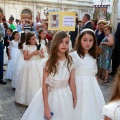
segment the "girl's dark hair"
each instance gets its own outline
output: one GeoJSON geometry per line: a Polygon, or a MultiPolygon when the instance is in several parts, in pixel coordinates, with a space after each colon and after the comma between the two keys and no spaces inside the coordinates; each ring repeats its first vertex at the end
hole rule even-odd
{"type": "MultiPolygon", "coordinates": [[[[26,45],[30,45],[29,39],[30,41],[31,37],[35,36],[36,35],[32,32],[28,32],[26,35],[25,39],[26,43],[26,45]]],[[[37,44],[36,42],[36,46],[39,46],[37,44]]]]}
{"type": "Polygon", "coordinates": [[[21,49],[23,48],[23,44],[25,43],[25,39],[26,33],[24,32],[25,33],[21,33],[21,37],[20,42],[18,45],[18,48],[21,49]]]}
{"type": "Polygon", "coordinates": [[[20,33],[18,31],[14,31],[12,34],[12,38],[15,39],[15,37],[14,37],[16,33],[20,33]]]}
{"type": "MultiPolygon", "coordinates": [[[[39,43],[41,43],[41,37],[42,36],[38,35],[39,43]]],[[[45,43],[46,47],[47,45],[47,41],[44,37],[45,43]]],[[[39,33],[40,34],[45,30],[40,30],[39,33]]]]}
{"type": "Polygon", "coordinates": [[[14,31],[10,28],[5,29],[8,30],[8,29],[12,32],[14,31]]]}
{"type": "Polygon", "coordinates": [[[5,22],[4,24],[3,22],[4,28],[8,29],[6,28],[8,28],[8,24],[5,22]]]}
{"type": "Polygon", "coordinates": [[[92,35],[93,36],[93,40],[94,40],[92,48],[87,52],[92,56],[92,57],[96,59],[97,57],[97,51],[96,53],[97,49],[96,50],[97,46],[96,48],[97,44],[96,38],[94,32],[93,32],[90,30],[86,30],[82,32],[78,35],[76,42],[74,50],[76,50],[79,56],[83,58],[84,58],[85,54],[83,49],[81,45],[81,41],[82,37],[86,34],[92,35]]]}

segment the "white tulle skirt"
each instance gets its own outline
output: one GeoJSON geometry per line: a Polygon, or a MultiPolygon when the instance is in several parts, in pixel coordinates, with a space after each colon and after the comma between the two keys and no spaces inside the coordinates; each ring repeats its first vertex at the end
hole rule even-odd
{"type": "Polygon", "coordinates": [[[43,70],[43,64],[42,66],[43,61],[39,59],[40,60],[29,60],[24,63],[26,64],[23,64],[21,69],[19,77],[16,88],[15,95],[15,101],[18,103],[28,106],[35,95],[40,88],[42,84],[43,70]]]}
{"type": "MultiPolygon", "coordinates": [[[[73,107],[72,94],[70,89],[68,85],[66,88],[64,88],[56,90],[52,90],[48,95],[48,99],[49,105],[51,112],[53,112],[54,115],[52,116],[51,120],[75,120],[74,109],[73,107]]],[[[45,120],[44,117],[44,107],[43,102],[42,87],[37,93],[30,104],[28,108],[21,119],[22,120],[45,120]]]]}
{"type": "Polygon", "coordinates": [[[13,68],[12,82],[11,84],[12,88],[16,88],[17,83],[20,75],[20,72],[22,68],[23,64],[25,64],[26,60],[25,62],[24,57],[22,52],[21,50],[21,54],[16,61],[16,62],[13,68]]]}
{"type": "Polygon", "coordinates": [[[76,80],[77,97],[77,103],[75,111],[76,120],[101,120],[101,116],[102,108],[104,105],[105,104],[103,96],[99,86],[95,77],[96,76],[75,76],[76,80]]]}

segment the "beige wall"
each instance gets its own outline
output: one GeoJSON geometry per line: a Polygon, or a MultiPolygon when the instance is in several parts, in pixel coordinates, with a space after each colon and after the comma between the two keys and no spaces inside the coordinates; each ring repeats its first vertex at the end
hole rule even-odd
{"type": "Polygon", "coordinates": [[[21,14],[22,10],[27,9],[29,9],[31,11],[32,15],[32,19],[35,20],[36,15],[38,11],[41,11],[41,16],[42,18],[46,18],[45,17],[42,13],[44,10],[45,9],[54,10],[52,9],[57,10],[59,9],[61,11],[65,11],[63,10],[68,11],[75,11],[77,12],[80,19],[82,19],[83,14],[85,13],[89,13],[91,16],[93,13],[93,1],[85,0],[84,1],[83,3],[83,0],[75,0],[67,2],[69,1],[67,0],[0,0],[0,7],[3,11],[5,15],[7,18],[7,19],[12,15],[16,18],[14,19],[18,18],[16,19],[21,19],[21,14]],[[52,1],[54,2],[49,2],[52,1]]]}

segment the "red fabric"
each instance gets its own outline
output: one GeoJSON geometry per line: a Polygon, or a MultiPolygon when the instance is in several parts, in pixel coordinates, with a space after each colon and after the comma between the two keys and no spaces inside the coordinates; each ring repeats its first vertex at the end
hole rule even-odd
{"type": "Polygon", "coordinates": [[[51,40],[52,40],[52,37],[47,34],[46,35],[46,39],[51,40]]]}

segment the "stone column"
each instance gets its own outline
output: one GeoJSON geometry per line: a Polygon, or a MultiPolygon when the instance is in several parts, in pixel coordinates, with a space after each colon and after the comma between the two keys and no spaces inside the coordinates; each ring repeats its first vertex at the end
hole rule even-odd
{"type": "Polygon", "coordinates": [[[32,17],[33,21],[36,21],[36,16],[37,15],[36,11],[37,13],[36,9],[36,5],[33,1],[33,13],[32,17]]]}

